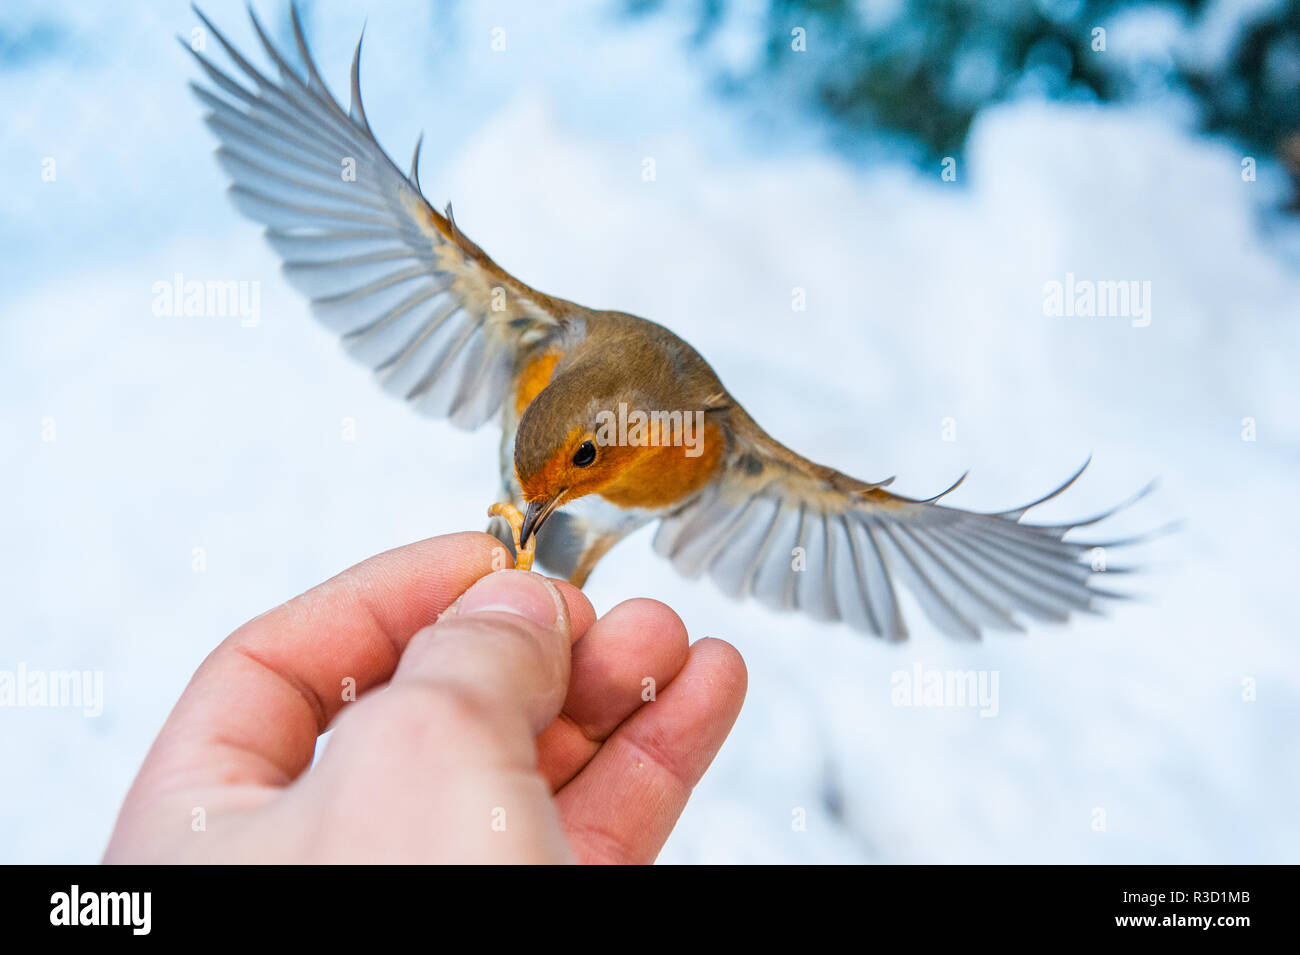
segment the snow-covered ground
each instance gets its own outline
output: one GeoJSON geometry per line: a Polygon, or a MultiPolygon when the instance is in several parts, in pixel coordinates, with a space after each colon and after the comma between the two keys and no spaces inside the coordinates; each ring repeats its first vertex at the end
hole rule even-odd
{"type": "MultiPolygon", "coordinates": [[[[1293,592],[1300,559],[1299,281],[1258,223],[1264,181],[1242,182],[1240,153],[1143,111],[1020,103],[981,116],[955,184],[903,166],[861,171],[827,156],[743,133],[685,63],[673,20],[628,27],[600,3],[545,15],[522,3],[470,5],[445,15],[380,3],[370,10],[362,78],[372,125],[400,161],[425,127],[424,187],[435,202],[454,199],[459,224],[506,267],[549,293],[653,317],[690,339],[769,431],[813,458],[869,479],[896,473],[902,493],[933,494],[970,467],[951,504],[993,510],[1036,497],[1093,453],[1089,474],[1037,517],[1069,519],[1103,509],[1158,475],[1159,491],[1105,526],[1115,537],[1182,518],[1185,529],[1134,554],[1154,570],[1129,581],[1147,596],[1099,618],[963,646],[944,640],[912,612],[913,641],[897,647],[721,598],[708,583],[684,583],[652,553],[648,529],[611,552],[588,586],[598,611],[635,594],[675,606],[694,636],[720,636],[740,647],[750,668],[750,695],[737,727],[664,850],[663,861],[1300,862],[1300,638],[1293,592]],[[1150,282],[1151,322],[1044,315],[1044,283],[1077,279],[1150,282]],[[895,706],[894,673],[996,671],[997,710],[895,706]],[[492,27],[505,27],[507,51],[491,51],[492,27]],[[793,289],[806,289],[807,312],[791,311],[793,289]]],[[[195,22],[179,3],[78,14],[15,6],[6,17],[65,23],[57,55],[0,71],[0,97],[16,115],[5,131],[0,320],[0,596],[6,609],[0,666],[103,671],[104,712],[0,707],[0,861],[95,861],[146,747],[198,661],[237,624],[368,555],[423,536],[479,526],[497,486],[494,429],[468,435],[418,417],[380,392],[311,319],[252,226],[226,205],[211,142],[183,85],[195,72],[172,37],[195,22]],[[193,280],[260,281],[260,319],[155,316],[153,285],[180,273],[193,280]]],[[[313,12],[309,28],[326,76],[339,91],[362,14],[350,4],[313,12]]],[[[250,36],[238,3],[211,3],[211,16],[244,43],[250,36]]]]}

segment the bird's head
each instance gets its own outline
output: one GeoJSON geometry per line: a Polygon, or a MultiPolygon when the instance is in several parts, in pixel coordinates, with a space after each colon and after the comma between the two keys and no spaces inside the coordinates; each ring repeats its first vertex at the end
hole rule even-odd
{"type": "Polygon", "coordinates": [[[618,394],[596,398],[572,381],[556,380],[538,394],[521,415],[516,433],[514,459],[516,473],[527,507],[521,534],[521,544],[538,531],[550,515],[563,504],[595,492],[616,481],[636,464],[637,452],[646,450],[607,442],[601,428],[602,412],[618,406],[618,394]]]}
{"type": "Polygon", "coordinates": [[[615,376],[592,375],[577,371],[557,376],[528,404],[517,425],[514,455],[516,475],[527,505],[520,541],[524,544],[561,505],[596,492],[613,504],[627,508],[654,508],[670,506],[700,486],[716,467],[720,452],[719,442],[707,440],[702,410],[651,411],[664,403],[651,400],[615,376]]]}

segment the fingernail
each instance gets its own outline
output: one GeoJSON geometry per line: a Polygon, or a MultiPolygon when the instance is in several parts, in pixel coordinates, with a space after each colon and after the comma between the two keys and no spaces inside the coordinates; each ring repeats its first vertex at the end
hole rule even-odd
{"type": "Polygon", "coordinates": [[[458,609],[460,615],[488,612],[500,612],[514,614],[546,628],[554,627],[557,619],[557,594],[544,579],[534,573],[511,570],[503,570],[481,578],[460,599],[458,609]]]}

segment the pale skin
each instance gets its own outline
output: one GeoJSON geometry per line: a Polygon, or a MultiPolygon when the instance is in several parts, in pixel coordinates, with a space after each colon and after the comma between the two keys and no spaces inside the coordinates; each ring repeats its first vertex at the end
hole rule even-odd
{"type": "Polygon", "coordinates": [[[504,549],[488,534],[464,533],[426,540],[376,556],[242,626],[209,655],[196,673],[159,734],[122,807],[104,862],[435,863],[651,862],[738,716],[746,688],[746,669],[735,648],[708,638],[688,645],[686,630],[673,610],[651,599],[626,600],[598,619],[587,597],[567,583],[500,567],[504,549]],[[329,727],[335,731],[313,767],[317,737],[329,727]],[[355,680],[355,701],[345,700],[346,679],[355,680]],[[653,681],[655,700],[645,701],[647,677],[653,681]]]}

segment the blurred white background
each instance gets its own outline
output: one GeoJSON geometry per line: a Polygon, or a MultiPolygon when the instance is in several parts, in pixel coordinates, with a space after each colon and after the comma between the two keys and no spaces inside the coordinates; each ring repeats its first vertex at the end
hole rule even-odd
{"type": "MultiPolygon", "coordinates": [[[[661,857],[670,862],[1300,862],[1297,613],[1300,285],[1285,223],[1266,214],[1272,172],[1262,156],[1259,182],[1243,182],[1239,147],[1194,133],[1177,116],[1151,108],[1050,103],[1029,96],[979,114],[954,184],[936,166],[849,163],[814,136],[764,136],[687,61],[684,17],[626,21],[607,3],[520,3],[312,5],[307,33],[327,82],[343,92],[352,45],[366,20],[362,81],[371,125],[401,166],[424,128],[423,182],[432,203],[454,200],[459,225],[506,268],[547,293],[657,319],[694,343],[764,427],[816,461],[926,497],[972,469],[950,504],[1005,509],[1041,494],[1094,454],[1081,483],[1035,518],[1086,517],[1160,477],[1159,490],[1094,536],[1121,536],[1182,518],[1185,529],[1132,555],[1152,572],[1120,582],[1146,595],[1101,617],[964,646],[943,639],[909,606],[913,640],[897,647],[720,597],[708,582],[685,583],[651,552],[649,528],[612,551],[587,588],[598,612],[637,594],[672,604],[695,636],[724,637],[742,650],[751,672],[747,707],[661,857]],[[922,667],[999,672],[999,713],[891,705],[891,673],[922,667]],[[1042,287],[1066,277],[1150,281],[1152,320],[1045,317],[1042,287]],[[807,312],[791,312],[792,289],[806,289],[807,312]]],[[[30,56],[11,46],[0,80],[5,112],[0,280],[0,595],[5,609],[0,666],[104,671],[104,713],[0,706],[0,862],[95,862],[129,783],[169,708],[204,655],[238,624],[369,555],[424,536],[481,527],[497,489],[495,428],[467,435],[388,399],[312,319],[253,225],[229,207],[200,108],[185,87],[198,71],[174,37],[197,24],[185,3],[53,6],[22,1],[5,7],[10,31],[34,30],[30,56]],[[153,284],[186,279],[261,282],[261,319],[154,316],[153,284]]],[[[241,4],[212,1],[204,10],[246,50],[257,51],[241,4]]],[[[283,41],[288,7],[261,2],[261,14],[283,41]]]]}

